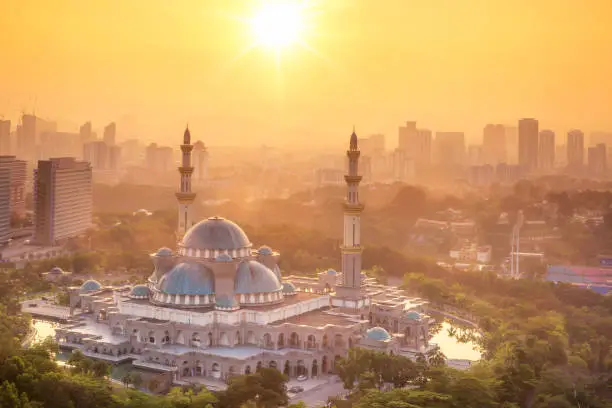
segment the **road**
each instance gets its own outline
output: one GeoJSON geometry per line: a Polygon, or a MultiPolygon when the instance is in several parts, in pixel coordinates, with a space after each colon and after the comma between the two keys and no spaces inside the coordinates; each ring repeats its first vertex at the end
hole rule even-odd
{"type": "Polygon", "coordinates": [[[303,401],[307,407],[312,408],[324,407],[326,404],[329,397],[333,397],[346,392],[341,381],[338,382],[328,383],[299,394],[290,400],[290,403],[295,403],[299,401],[303,401]]]}

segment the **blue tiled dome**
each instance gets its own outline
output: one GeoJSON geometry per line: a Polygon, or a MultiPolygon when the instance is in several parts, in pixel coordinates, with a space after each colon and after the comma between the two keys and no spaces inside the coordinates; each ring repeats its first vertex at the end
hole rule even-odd
{"type": "Polygon", "coordinates": [[[258,254],[261,255],[272,255],[273,253],[272,249],[270,247],[266,246],[261,246],[258,250],[258,254]]]}
{"type": "Polygon", "coordinates": [[[332,270],[331,268],[327,270],[327,274],[330,275],[337,275],[337,273],[333,268],[332,270]]]}
{"type": "Polygon", "coordinates": [[[415,311],[411,311],[406,314],[406,317],[413,320],[417,320],[421,317],[419,313],[415,311]]]}
{"type": "Polygon", "coordinates": [[[237,271],[234,284],[235,293],[239,294],[262,293],[266,293],[278,291],[282,289],[281,283],[274,273],[274,272],[259,262],[251,260],[241,262],[237,271]]]}
{"type": "Polygon", "coordinates": [[[294,285],[290,282],[286,282],[284,283],[283,284],[283,293],[287,294],[291,294],[295,293],[296,289],[294,285]]]}
{"type": "Polygon", "coordinates": [[[173,255],[173,251],[170,249],[166,247],[162,247],[157,251],[156,255],[161,257],[162,256],[171,256],[173,255]]]}
{"type": "Polygon", "coordinates": [[[214,275],[209,269],[202,265],[194,263],[179,263],[169,272],[162,277],[159,283],[159,290],[164,293],[174,295],[209,295],[214,293],[214,275]]]}
{"type": "Polygon", "coordinates": [[[383,328],[379,327],[375,327],[368,330],[367,329],[366,335],[368,339],[370,339],[378,341],[385,341],[391,339],[391,335],[383,328]]]}
{"type": "Polygon", "coordinates": [[[100,290],[102,286],[101,285],[98,281],[94,280],[87,280],[87,281],[83,283],[79,290],[81,291],[79,292],[88,292],[100,290]]]}
{"type": "Polygon", "coordinates": [[[231,262],[233,259],[229,254],[225,253],[220,253],[215,259],[215,261],[220,262],[231,262]]]}
{"type": "Polygon", "coordinates": [[[218,217],[213,217],[200,222],[189,229],[183,238],[182,242],[182,246],[186,248],[205,250],[230,250],[251,247],[251,243],[242,229],[236,224],[231,221],[218,217]]]}
{"type": "Polygon", "coordinates": [[[129,294],[129,297],[134,298],[148,298],[150,293],[149,289],[146,285],[140,284],[139,285],[135,285],[131,290],[129,294]]]}

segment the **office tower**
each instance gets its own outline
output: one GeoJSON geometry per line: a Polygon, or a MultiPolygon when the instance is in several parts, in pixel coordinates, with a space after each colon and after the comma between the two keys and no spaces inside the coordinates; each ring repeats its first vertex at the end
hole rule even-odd
{"type": "Polygon", "coordinates": [[[11,148],[11,120],[0,120],[0,155],[7,155],[11,154],[12,149],[11,148]]]}
{"type": "Polygon", "coordinates": [[[201,182],[208,178],[208,151],[205,145],[202,141],[196,141],[194,144],[194,152],[193,150],[195,168],[196,176],[196,181],[201,182]]]}
{"type": "Polygon", "coordinates": [[[436,146],[435,153],[436,151],[437,162],[440,166],[449,167],[461,165],[465,165],[465,137],[463,132],[436,132],[435,144],[436,146]]]}
{"type": "Polygon", "coordinates": [[[468,165],[473,166],[478,166],[484,163],[483,156],[483,146],[479,145],[469,145],[467,152],[467,161],[468,165]]]}
{"type": "Polygon", "coordinates": [[[407,159],[411,159],[417,167],[421,168],[429,166],[431,163],[432,149],[432,134],[430,130],[424,129],[417,129],[416,122],[406,122],[406,126],[399,127],[399,133],[398,148],[404,152],[407,159]]]}
{"type": "Polygon", "coordinates": [[[25,190],[26,183],[27,165],[26,161],[21,160],[17,160],[15,156],[0,156],[0,169],[5,169],[9,171],[10,181],[10,211],[20,216],[24,216],[26,211],[25,202],[26,193],[25,190]]]}
{"type": "Polygon", "coordinates": [[[144,146],[139,140],[135,139],[129,139],[121,143],[121,159],[124,164],[139,164],[142,162],[145,150],[144,146]]]}
{"type": "Polygon", "coordinates": [[[408,121],[405,126],[400,126],[398,136],[398,148],[403,151],[407,153],[409,152],[412,146],[411,139],[413,139],[417,133],[416,122],[412,121],[408,121]]]}
{"type": "Polygon", "coordinates": [[[92,128],[92,126],[91,122],[87,122],[81,126],[80,127],[79,132],[82,145],[83,144],[87,143],[94,140],[95,138],[92,128]]]}
{"type": "Polygon", "coordinates": [[[568,132],[567,137],[567,163],[568,169],[578,171],[582,169],[584,165],[584,135],[582,131],[575,129],[568,132]]]}
{"type": "Polygon", "coordinates": [[[594,177],[604,177],[607,172],[607,153],[606,144],[601,143],[594,146],[588,148],[588,164],[589,174],[594,177]]]}
{"type": "Polygon", "coordinates": [[[109,148],[107,144],[103,141],[93,141],[84,144],[83,149],[83,160],[90,163],[94,170],[106,170],[109,166],[109,148]]]}
{"type": "Polygon", "coordinates": [[[171,147],[163,146],[159,146],[155,143],[151,143],[146,149],[145,154],[145,159],[146,167],[154,173],[163,173],[175,168],[174,152],[171,147]]]}
{"type": "Polygon", "coordinates": [[[406,152],[398,148],[393,151],[391,159],[391,166],[392,176],[394,180],[401,181],[408,181],[414,178],[416,173],[414,160],[410,158],[406,157],[406,152]]]}
{"type": "Polygon", "coordinates": [[[385,149],[385,135],[383,134],[374,134],[369,136],[368,140],[373,154],[380,154],[384,153],[385,149]]]}
{"type": "Polygon", "coordinates": [[[506,143],[506,149],[507,163],[512,164],[518,164],[518,127],[514,126],[504,126],[506,143]]]}
{"type": "Polygon", "coordinates": [[[17,144],[16,149],[18,157],[28,160],[34,160],[39,156],[38,147],[40,135],[47,132],[57,132],[57,124],[54,122],[47,121],[30,114],[24,114],[22,117],[22,122],[17,135],[17,144]]]}
{"type": "Polygon", "coordinates": [[[539,132],[539,125],[537,119],[528,118],[519,120],[518,125],[518,157],[519,165],[528,173],[537,169],[538,163],[538,158],[539,142],[538,138],[539,132]]]}
{"type": "Polygon", "coordinates": [[[542,130],[539,134],[539,168],[544,172],[549,172],[553,170],[555,166],[555,135],[553,131],[549,130],[542,130]]]}
{"type": "Polygon", "coordinates": [[[495,170],[494,166],[487,164],[483,165],[474,165],[469,167],[468,172],[468,181],[471,185],[478,186],[487,186],[494,182],[495,176],[495,170]]]}
{"type": "Polygon", "coordinates": [[[10,226],[11,216],[10,198],[11,192],[10,169],[0,167],[0,244],[6,243],[11,236],[11,224],[10,226]]]}
{"type": "Polygon", "coordinates": [[[485,164],[497,165],[499,163],[507,162],[506,141],[506,130],[504,126],[500,124],[487,124],[483,131],[482,155],[482,159],[485,164]]]}
{"type": "Polygon", "coordinates": [[[38,162],[38,167],[34,172],[34,179],[33,194],[35,213],[34,238],[35,242],[41,245],[53,245],[65,239],[77,236],[85,232],[92,225],[92,169],[89,163],[78,161],[73,158],[55,158],[48,160],[42,160],[38,162]]]}
{"type": "Polygon", "coordinates": [[[107,125],[104,129],[103,136],[103,141],[109,146],[114,146],[116,143],[116,126],[115,122],[111,122],[111,123],[107,125]]]}

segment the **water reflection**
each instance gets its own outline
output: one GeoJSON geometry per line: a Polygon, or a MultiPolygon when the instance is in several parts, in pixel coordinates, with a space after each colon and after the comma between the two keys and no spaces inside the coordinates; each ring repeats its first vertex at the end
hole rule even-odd
{"type": "Polygon", "coordinates": [[[44,340],[48,337],[55,339],[55,330],[58,324],[53,322],[33,319],[31,324],[36,332],[33,338],[33,342],[36,343],[40,342],[44,340]]]}
{"type": "Polygon", "coordinates": [[[432,335],[430,342],[438,345],[447,358],[452,359],[466,359],[472,361],[476,361],[481,358],[481,354],[479,346],[479,339],[480,335],[477,330],[472,327],[461,325],[455,322],[442,319],[436,319],[435,323],[430,325],[430,332],[432,335]]]}

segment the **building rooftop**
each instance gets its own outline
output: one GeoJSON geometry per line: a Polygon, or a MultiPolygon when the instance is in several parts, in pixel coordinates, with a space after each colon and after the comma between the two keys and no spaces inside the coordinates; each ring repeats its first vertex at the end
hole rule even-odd
{"type": "Polygon", "coordinates": [[[286,323],[289,324],[302,325],[316,327],[323,327],[327,325],[350,326],[358,323],[358,321],[346,315],[337,314],[329,311],[331,309],[320,309],[286,319],[271,323],[270,326],[279,326],[286,323]]]}

